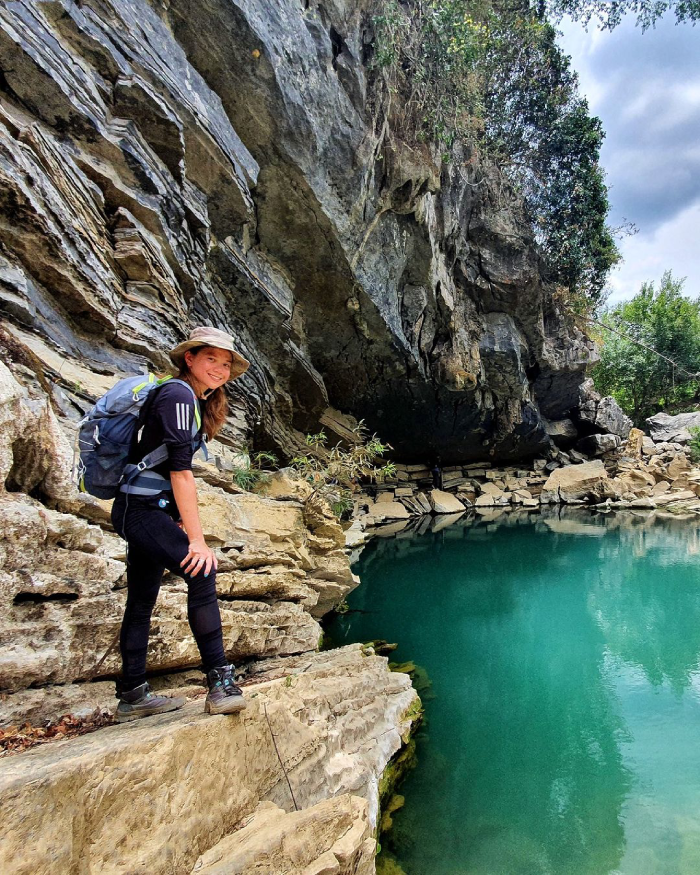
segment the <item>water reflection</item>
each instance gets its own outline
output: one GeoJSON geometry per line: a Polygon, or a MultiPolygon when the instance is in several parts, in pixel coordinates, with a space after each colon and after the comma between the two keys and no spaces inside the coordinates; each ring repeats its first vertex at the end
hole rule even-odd
{"type": "Polygon", "coordinates": [[[459,520],[439,531],[413,537],[405,531],[366,548],[359,566],[364,585],[350,597],[351,607],[367,612],[347,614],[330,632],[343,642],[381,637],[400,642],[397,659],[413,659],[428,670],[437,699],[428,704],[428,726],[417,769],[406,782],[407,807],[396,815],[392,843],[408,875],[523,873],[649,873],[700,871],[684,868],[700,849],[697,823],[692,841],[687,827],[700,803],[700,785],[687,779],[689,762],[700,776],[700,755],[686,749],[678,762],[666,752],[674,734],[700,728],[700,668],[700,599],[697,525],[671,517],[594,514],[585,509],[562,508],[535,517],[526,511],[459,520]],[[651,830],[648,819],[655,810],[663,829],[651,830]],[[675,789],[682,785],[686,796],[680,802],[675,789]]]}

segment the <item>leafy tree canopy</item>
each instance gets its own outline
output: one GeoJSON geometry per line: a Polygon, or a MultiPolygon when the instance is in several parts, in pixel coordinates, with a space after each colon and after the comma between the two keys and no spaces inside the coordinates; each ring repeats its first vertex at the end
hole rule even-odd
{"type": "Polygon", "coordinates": [[[598,20],[603,28],[612,29],[619,25],[623,17],[630,13],[636,15],[637,23],[645,30],[654,25],[656,21],[668,11],[674,12],[678,22],[694,22],[700,19],[700,0],[551,0],[547,2],[542,1],[539,8],[539,13],[542,17],[546,11],[556,19],[565,13],[587,25],[592,19],[598,20]]]}
{"type": "Polygon", "coordinates": [[[700,301],[682,295],[685,279],[675,279],[669,270],[663,276],[657,288],[652,282],[644,283],[635,298],[604,311],[601,322],[612,330],[603,329],[601,359],[593,374],[596,387],[603,395],[612,395],[638,426],[643,424],[644,419],[665,408],[676,406],[697,398],[700,386],[700,301]]]}

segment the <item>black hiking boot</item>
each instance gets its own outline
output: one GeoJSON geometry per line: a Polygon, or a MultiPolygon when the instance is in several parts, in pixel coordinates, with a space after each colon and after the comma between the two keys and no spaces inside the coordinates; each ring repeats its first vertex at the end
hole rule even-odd
{"type": "Polygon", "coordinates": [[[212,714],[228,714],[244,709],[247,704],[243,696],[242,690],[235,684],[233,665],[224,665],[211,670],[207,675],[209,690],[205,703],[205,712],[212,714]]]}
{"type": "Polygon", "coordinates": [[[156,695],[151,692],[147,682],[132,690],[119,692],[120,700],[115,715],[116,722],[129,722],[140,718],[177,710],[183,707],[186,700],[180,697],[171,697],[156,695]]]}

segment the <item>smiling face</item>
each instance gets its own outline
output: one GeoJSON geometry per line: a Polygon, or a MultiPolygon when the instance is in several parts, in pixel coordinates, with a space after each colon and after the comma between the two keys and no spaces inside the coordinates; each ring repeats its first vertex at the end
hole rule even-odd
{"type": "Polygon", "coordinates": [[[213,390],[221,386],[230,378],[233,361],[231,352],[213,347],[203,347],[195,350],[187,351],[184,356],[189,372],[196,382],[196,391],[199,396],[207,389],[213,390]]]}

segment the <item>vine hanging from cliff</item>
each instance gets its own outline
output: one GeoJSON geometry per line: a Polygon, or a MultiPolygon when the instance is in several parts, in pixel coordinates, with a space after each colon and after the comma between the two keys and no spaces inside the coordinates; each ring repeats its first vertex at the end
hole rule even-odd
{"type": "Polygon", "coordinates": [[[374,69],[382,73],[390,97],[390,112],[402,135],[437,144],[448,162],[457,143],[466,143],[493,159],[522,194],[551,279],[595,305],[601,301],[609,269],[620,259],[612,229],[607,225],[608,199],[599,153],[604,134],[599,119],[590,116],[587,103],[579,94],[577,76],[556,43],[556,30],[528,0],[389,0],[374,19],[375,37],[374,69]]]}

